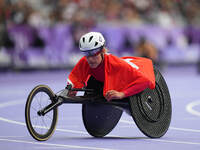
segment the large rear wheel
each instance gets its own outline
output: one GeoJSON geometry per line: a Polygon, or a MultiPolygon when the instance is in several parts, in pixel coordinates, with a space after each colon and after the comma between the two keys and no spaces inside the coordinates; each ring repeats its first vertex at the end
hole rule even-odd
{"type": "Polygon", "coordinates": [[[160,72],[156,69],[154,69],[156,81],[156,85],[155,89],[151,90],[152,89],[147,89],[140,93],[134,96],[130,97],[130,108],[131,114],[136,124],[141,131],[147,136],[151,138],[158,138],[163,136],[167,131],[169,127],[171,120],[172,109],[170,96],[168,88],[166,83],[163,77],[160,72]]]}

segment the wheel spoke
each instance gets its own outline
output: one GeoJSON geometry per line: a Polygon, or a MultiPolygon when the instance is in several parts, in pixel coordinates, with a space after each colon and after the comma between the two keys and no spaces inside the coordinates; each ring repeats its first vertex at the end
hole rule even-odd
{"type": "Polygon", "coordinates": [[[35,96],[37,102],[40,107],[41,110],[41,106],[38,99],[38,95],[35,96]]]}
{"type": "Polygon", "coordinates": [[[32,105],[31,107],[32,109],[37,112],[39,110],[36,110],[32,105]]]}
{"type": "Polygon", "coordinates": [[[42,108],[41,103],[41,99],[42,91],[40,94],[39,105],[41,110],[42,108]]]}
{"type": "Polygon", "coordinates": [[[40,96],[40,107],[42,108],[41,102],[42,104],[41,98],[42,100],[42,95],[43,95],[41,91],[40,96]]]}
{"type": "Polygon", "coordinates": [[[26,120],[29,131],[33,138],[40,141],[46,140],[50,137],[49,136],[54,129],[56,124],[57,118],[58,117],[54,114],[58,112],[54,110],[43,116],[38,115],[38,111],[44,108],[50,104],[51,102],[51,101],[50,97],[54,95],[53,94],[51,90],[42,85],[41,87],[35,87],[37,88],[33,90],[29,97],[27,101],[26,110],[26,120]]]}
{"type": "Polygon", "coordinates": [[[41,117],[37,115],[38,116],[32,116],[32,119],[35,119],[41,117]]]}
{"type": "Polygon", "coordinates": [[[48,129],[48,128],[44,120],[44,117],[42,117],[42,122],[44,123],[45,129],[49,130],[48,129]]]}
{"type": "Polygon", "coordinates": [[[50,118],[50,116],[46,114],[45,117],[46,115],[48,119],[53,120],[51,116],[50,118]]]}

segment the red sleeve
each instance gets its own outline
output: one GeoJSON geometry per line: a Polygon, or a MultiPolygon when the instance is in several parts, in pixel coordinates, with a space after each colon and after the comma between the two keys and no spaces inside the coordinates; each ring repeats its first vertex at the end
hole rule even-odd
{"type": "Polygon", "coordinates": [[[127,89],[123,91],[122,91],[125,95],[125,97],[133,96],[134,95],[141,92],[147,88],[149,83],[147,82],[142,82],[144,83],[139,83],[131,87],[130,87],[127,89]]]}
{"type": "Polygon", "coordinates": [[[106,95],[107,91],[111,90],[115,90],[120,92],[124,92],[126,96],[129,96],[134,95],[142,91],[147,88],[154,89],[155,87],[155,79],[152,62],[151,60],[145,58],[131,57],[127,57],[119,58],[112,55],[109,55],[105,56],[105,73],[104,92],[104,96],[106,95]]]}
{"type": "Polygon", "coordinates": [[[88,78],[89,74],[89,67],[87,62],[85,58],[83,57],[75,66],[69,75],[67,81],[69,82],[67,83],[73,84],[71,85],[75,88],[82,88],[86,82],[88,78]]]}

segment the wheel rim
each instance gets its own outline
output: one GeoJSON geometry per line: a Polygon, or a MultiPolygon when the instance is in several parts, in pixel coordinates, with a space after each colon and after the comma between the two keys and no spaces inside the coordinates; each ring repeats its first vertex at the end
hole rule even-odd
{"type": "Polygon", "coordinates": [[[30,113],[29,113],[31,121],[30,119],[30,123],[31,123],[33,129],[37,135],[38,134],[40,136],[44,136],[48,133],[51,128],[53,121],[54,112],[52,111],[47,114],[44,116],[40,116],[37,114],[38,110],[40,110],[46,106],[51,103],[51,100],[50,100],[48,95],[44,92],[39,92],[34,96],[30,105],[30,113]]]}
{"type": "Polygon", "coordinates": [[[58,112],[57,108],[54,109],[43,116],[40,116],[38,113],[39,109],[40,110],[49,104],[53,101],[54,94],[51,90],[51,89],[44,85],[39,85],[32,90],[28,97],[25,110],[25,114],[26,124],[29,132],[33,138],[39,141],[44,141],[49,139],[53,133],[54,133],[57,122],[57,118],[58,112]]]}

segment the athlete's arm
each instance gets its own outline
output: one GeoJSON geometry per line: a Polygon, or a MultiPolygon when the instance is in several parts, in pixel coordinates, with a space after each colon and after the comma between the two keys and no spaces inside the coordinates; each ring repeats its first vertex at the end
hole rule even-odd
{"type": "Polygon", "coordinates": [[[109,101],[113,99],[123,99],[123,98],[131,96],[141,92],[148,87],[147,86],[148,83],[144,82],[145,83],[138,83],[138,84],[131,87],[121,92],[119,92],[115,90],[109,90],[106,94],[105,98],[109,101]]]}
{"type": "Polygon", "coordinates": [[[109,90],[106,94],[105,98],[109,101],[113,99],[122,99],[126,96],[125,95],[123,92],[119,92],[115,90],[109,90]]]}
{"type": "Polygon", "coordinates": [[[132,96],[143,91],[144,90],[148,87],[148,82],[142,82],[144,83],[139,83],[123,91],[123,92],[126,98],[127,97],[132,96]]]}

